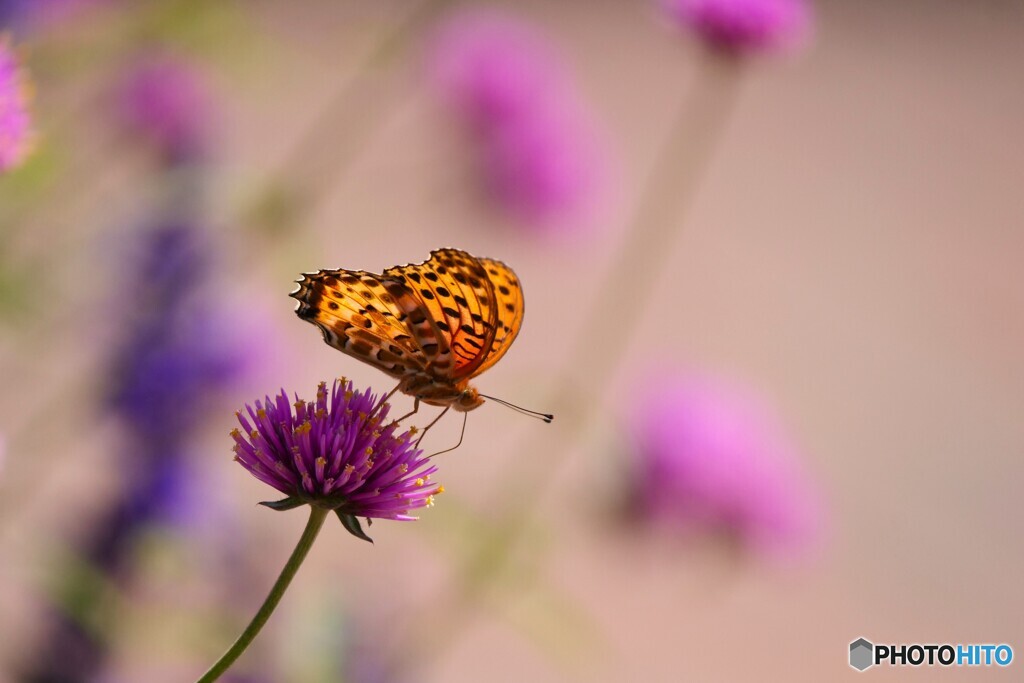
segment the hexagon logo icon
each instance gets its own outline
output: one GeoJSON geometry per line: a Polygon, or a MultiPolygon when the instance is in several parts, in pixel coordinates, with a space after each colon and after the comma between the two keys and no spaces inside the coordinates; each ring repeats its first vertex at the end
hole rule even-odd
{"type": "Polygon", "coordinates": [[[862,672],[873,665],[873,653],[874,647],[872,643],[862,637],[850,643],[849,664],[851,667],[862,672]]]}

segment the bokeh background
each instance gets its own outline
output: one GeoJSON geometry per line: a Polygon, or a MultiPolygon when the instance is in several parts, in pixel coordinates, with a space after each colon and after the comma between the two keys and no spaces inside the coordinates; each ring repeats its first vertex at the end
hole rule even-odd
{"type": "MultiPolygon", "coordinates": [[[[847,645],[861,635],[875,642],[994,642],[1024,648],[1020,493],[1024,478],[1024,288],[1021,277],[1024,147],[1024,7],[1015,1],[817,1],[806,16],[766,14],[726,35],[709,30],[715,18],[646,2],[249,2],[38,0],[0,3],[9,46],[31,84],[32,150],[0,176],[0,681],[194,681],[237,635],[264,596],[302,529],[305,515],[255,506],[277,495],[230,460],[234,409],[280,387],[309,397],[318,382],[341,375],[386,392],[392,380],[323,344],[287,298],[299,273],[333,266],[378,271],[450,245],[507,262],[524,283],[528,315],[513,349],[475,384],[486,393],[557,416],[550,426],[490,403],[470,414],[462,447],[437,459],[446,493],[414,523],[374,523],[372,547],[329,523],[269,625],[225,681],[425,681],[818,680],[857,675],[847,664],[847,645]]],[[[458,441],[462,419],[449,414],[424,442],[439,450],[458,441]]],[[[1009,670],[914,671],[913,675],[973,680],[1014,676],[1009,670]]],[[[869,674],[891,680],[911,673],[882,669],[869,674]]]]}

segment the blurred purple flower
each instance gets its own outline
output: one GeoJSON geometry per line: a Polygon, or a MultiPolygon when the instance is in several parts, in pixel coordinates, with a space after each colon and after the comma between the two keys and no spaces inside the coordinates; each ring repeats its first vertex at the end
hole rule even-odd
{"type": "Polygon", "coordinates": [[[440,27],[432,43],[428,59],[432,83],[453,112],[471,129],[480,146],[480,158],[487,187],[505,210],[533,225],[549,227],[556,223],[577,220],[593,213],[604,178],[604,155],[596,124],[578,92],[561,55],[540,31],[516,18],[491,10],[473,10],[458,14],[440,27]]]}
{"type": "Polygon", "coordinates": [[[442,487],[429,483],[429,476],[437,470],[411,443],[414,429],[399,434],[397,422],[385,423],[390,405],[367,391],[354,391],[351,382],[335,381],[329,393],[325,382],[319,385],[315,401],[309,403],[297,397],[293,405],[284,391],[272,399],[268,396],[236,414],[243,430],[233,429],[235,459],[255,477],[301,503],[312,503],[333,509],[341,516],[412,520],[409,510],[431,505],[442,487]]]}
{"type": "Polygon", "coordinates": [[[126,332],[115,354],[110,405],[125,421],[130,430],[150,448],[163,444],[178,444],[206,417],[204,400],[213,390],[240,376],[251,364],[252,349],[237,343],[228,332],[223,312],[197,297],[212,266],[208,261],[209,248],[200,230],[185,222],[171,221],[156,227],[146,234],[138,260],[138,272],[125,287],[134,306],[127,311],[126,332]]]}
{"type": "Polygon", "coordinates": [[[686,29],[694,31],[713,47],[732,53],[780,52],[793,49],[804,43],[811,31],[811,10],[806,0],[661,0],[661,4],[671,17],[686,29]]]}
{"type": "Polygon", "coordinates": [[[9,170],[22,162],[31,148],[31,120],[28,107],[29,95],[29,86],[19,60],[7,40],[0,36],[0,173],[9,170]]]}
{"type": "Polygon", "coordinates": [[[32,30],[53,26],[70,19],[80,12],[99,4],[104,0],[0,0],[0,27],[32,30]]]}
{"type": "Polygon", "coordinates": [[[217,114],[212,96],[203,74],[197,66],[186,60],[165,55],[145,57],[133,66],[124,76],[117,93],[117,112],[120,123],[152,144],[167,158],[173,161],[193,159],[205,151],[217,114]]]}
{"type": "MultiPolygon", "coordinates": [[[[125,483],[122,492],[93,524],[79,550],[84,563],[116,580],[129,573],[136,539],[153,525],[185,525],[204,499],[202,477],[195,477],[190,466],[190,441],[209,414],[210,399],[238,378],[253,363],[253,350],[227,332],[223,313],[200,296],[212,270],[211,251],[201,229],[189,222],[168,218],[143,233],[137,252],[128,260],[137,265],[123,286],[124,295],[117,308],[122,335],[111,356],[111,388],[106,405],[124,424],[129,440],[119,471],[125,483]]],[[[51,612],[49,632],[22,679],[32,683],[92,681],[104,669],[110,651],[103,635],[61,610],[51,612]]],[[[84,615],[106,609],[97,596],[86,591],[84,615]]]]}
{"type": "Polygon", "coordinates": [[[817,492],[801,467],[798,451],[782,431],[777,417],[763,402],[742,389],[708,377],[692,375],[657,381],[660,388],[647,395],[632,421],[633,471],[631,498],[634,513],[653,524],[693,531],[725,531],[734,535],[747,549],[762,557],[780,561],[797,559],[816,547],[822,531],[822,512],[817,492]]]}

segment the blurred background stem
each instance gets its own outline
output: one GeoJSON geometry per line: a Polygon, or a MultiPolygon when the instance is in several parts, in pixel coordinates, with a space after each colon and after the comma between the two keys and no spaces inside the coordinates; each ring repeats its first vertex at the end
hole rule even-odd
{"type": "Polygon", "coordinates": [[[398,649],[410,655],[397,663],[401,672],[422,667],[427,659],[439,659],[458,639],[476,615],[474,608],[510,561],[540,512],[542,501],[568,463],[574,442],[601,412],[600,398],[623,360],[634,330],[646,311],[646,293],[659,284],[681,232],[681,228],[733,112],[741,82],[742,64],[735,58],[706,51],[668,134],[641,190],[636,210],[625,231],[625,242],[616,254],[570,349],[565,373],[555,379],[549,400],[539,404],[557,416],[552,428],[539,427],[530,432],[530,441],[517,448],[506,475],[497,478],[505,487],[496,493],[499,520],[493,529],[452,573],[449,584],[437,592],[437,598],[412,620],[413,647],[398,649]],[[586,372],[586,368],[604,368],[602,373],[586,372]]]}
{"type": "Polygon", "coordinates": [[[242,211],[271,231],[282,230],[290,236],[314,216],[328,192],[339,184],[352,163],[374,134],[388,119],[387,113],[395,108],[393,98],[380,95],[382,71],[403,56],[413,39],[443,11],[458,0],[423,0],[396,23],[363,58],[350,78],[344,81],[312,123],[289,149],[252,204],[242,211]],[[330,146],[324,145],[324,140],[333,140],[330,146]]]}

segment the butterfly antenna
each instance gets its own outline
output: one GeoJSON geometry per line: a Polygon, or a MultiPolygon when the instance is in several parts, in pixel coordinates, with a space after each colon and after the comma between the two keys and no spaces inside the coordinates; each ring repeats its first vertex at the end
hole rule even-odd
{"type": "Polygon", "coordinates": [[[494,401],[528,416],[543,420],[546,423],[552,423],[554,415],[526,409],[501,399],[481,394],[480,397],[494,401]]]}

